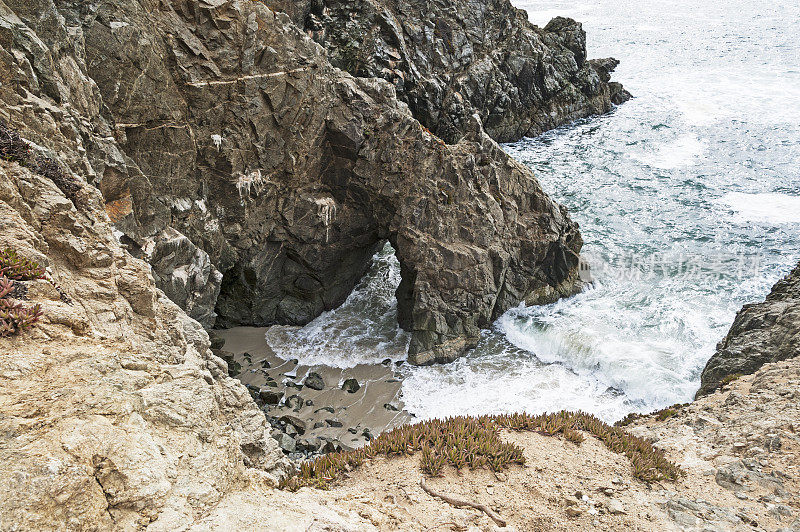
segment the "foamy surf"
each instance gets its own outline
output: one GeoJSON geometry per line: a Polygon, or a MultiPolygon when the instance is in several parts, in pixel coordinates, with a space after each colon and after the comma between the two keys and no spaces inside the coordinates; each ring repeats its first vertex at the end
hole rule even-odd
{"type": "Polygon", "coordinates": [[[608,421],[619,419],[629,412],[647,407],[632,401],[623,394],[590,375],[579,375],[563,364],[543,364],[531,354],[512,345],[498,348],[498,340],[485,338],[484,343],[493,345],[492,353],[480,348],[466,357],[446,366],[432,366],[406,369],[403,384],[403,399],[407,409],[421,419],[469,414],[474,415],[518,412],[523,411],[537,413],[567,409],[591,412],[608,421]]]}
{"type": "Polygon", "coordinates": [[[800,223],[800,196],[775,193],[760,193],[752,194],[736,192],[724,194],[717,202],[735,212],[734,221],[739,223],[752,222],[762,222],[774,224],[791,224],[800,223]]]}
{"type": "Polygon", "coordinates": [[[703,154],[706,148],[706,143],[702,141],[693,135],[683,135],[675,139],[662,143],[655,144],[655,141],[651,141],[655,145],[652,151],[641,153],[632,153],[631,157],[640,162],[652,167],[667,170],[688,166],[695,164],[697,158],[703,154]]]}
{"type": "Polygon", "coordinates": [[[353,367],[359,364],[376,364],[387,358],[400,361],[405,358],[410,336],[397,326],[397,305],[394,293],[400,281],[399,264],[390,245],[386,246],[374,256],[372,267],[343,304],[334,310],[325,312],[304,327],[274,326],[267,329],[266,342],[283,359],[297,359],[304,365],[326,365],[339,368],[353,367]]]}

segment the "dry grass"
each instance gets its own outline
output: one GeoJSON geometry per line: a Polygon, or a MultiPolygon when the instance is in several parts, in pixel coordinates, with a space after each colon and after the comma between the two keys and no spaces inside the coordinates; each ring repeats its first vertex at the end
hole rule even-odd
{"type": "Polygon", "coordinates": [[[622,419],[616,422],[614,426],[621,427],[629,425],[635,421],[641,419],[648,417],[653,416],[659,421],[663,421],[678,414],[682,408],[689,405],[691,403],[678,403],[660,410],[654,411],[648,414],[632,413],[628,414],[622,419]]]}
{"type": "Polygon", "coordinates": [[[742,377],[744,375],[741,373],[736,373],[725,376],[720,382],[719,387],[723,388],[728,385],[742,377]]]}
{"type": "Polygon", "coordinates": [[[389,457],[421,453],[421,471],[428,476],[439,476],[448,465],[460,470],[465,467],[472,469],[485,468],[500,471],[514,464],[524,465],[523,450],[516,445],[502,441],[499,433],[500,429],[537,432],[549,436],[561,435],[569,441],[579,445],[584,439],[585,432],[601,440],[612,451],[626,456],[631,460],[634,476],[644,481],[673,480],[684,474],[677,466],[665,458],[663,451],[654,448],[649,441],[632,435],[618,427],[613,427],[586,413],[561,411],[557,413],[540,415],[520,414],[473,417],[462,416],[407,425],[382,434],[362,449],[332,453],[302,465],[299,472],[282,483],[283,488],[294,490],[306,485],[326,489],[338,478],[378,455],[389,457]]]}

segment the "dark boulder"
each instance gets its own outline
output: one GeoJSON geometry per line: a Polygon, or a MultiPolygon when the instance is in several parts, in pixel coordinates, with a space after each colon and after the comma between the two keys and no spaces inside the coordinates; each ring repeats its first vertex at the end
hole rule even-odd
{"type": "Polygon", "coordinates": [[[324,381],[321,375],[315,372],[309,373],[304,382],[305,386],[311,389],[319,391],[324,389],[325,385],[324,381]]]}
{"type": "Polygon", "coordinates": [[[354,393],[358,391],[361,387],[356,378],[347,378],[343,383],[341,389],[349,393],[354,393]]]}
{"type": "Polygon", "coordinates": [[[259,391],[259,397],[264,404],[271,405],[275,405],[279,403],[283,396],[283,392],[278,392],[274,390],[266,389],[262,387],[259,391]]]}
{"type": "Polygon", "coordinates": [[[291,426],[295,428],[297,432],[301,435],[305,434],[307,425],[306,426],[306,422],[294,416],[288,415],[284,415],[279,418],[279,422],[285,423],[287,426],[291,426]]]}
{"type": "Polygon", "coordinates": [[[707,363],[701,375],[701,387],[695,397],[699,397],[711,393],[717,389],[726,377],[754,373],[766,363],[779,361],[800,356],[800,264],[795,269],[774,286],[764,302],[755,304],[747,304],[739,311],[730,330],[726,336],[717,346],[716,352],[707,363]]]}

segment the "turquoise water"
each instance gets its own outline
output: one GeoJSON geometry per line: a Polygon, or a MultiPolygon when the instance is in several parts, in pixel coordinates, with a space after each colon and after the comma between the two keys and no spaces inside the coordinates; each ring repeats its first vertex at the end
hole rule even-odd
{"type": "MultiPolygon", "coordinates": [[[[614,56],[622,61],[615,75],[635,97],[611,113],[504,146],[513,156],[533,169],[546,191],[566,205],[580,226],[586,243],[583,252],[593,268],[594,285],[578,296],[544,307],[512,309],[499,319],[472,354],[450,365],[407,369],[403,389],[407,408],[421,417],[523,410],[534,412],[567,408],[589,411],[611,421],[631,411],[646,411],[689,400],[699,385],[699,373],[743,303],[763,299],[773,283],[800,260],[800,43],[800,4],[723,1],[704,6],[695,2],[542,2],[527,5],[530,21],[541,26],[557,14],[583,21],[590,57],[614,56]]],[[[276,328],[267,339],[279,353],[340,365],[401,357],[408,338],[395,326],[396,307],[390,293],[400,278],[390,249],[384,251],[371,274],[343,306],[300,329],[276,328]]]]}

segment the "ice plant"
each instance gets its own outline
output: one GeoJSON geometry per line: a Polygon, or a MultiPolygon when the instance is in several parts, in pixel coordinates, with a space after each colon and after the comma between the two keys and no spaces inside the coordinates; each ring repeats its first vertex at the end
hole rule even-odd
{"type": "Polygon", "coordinates": [[[41,306],[37,304],[30,308],[23,307],[21,304],[12,302],[9,297],[14,290],[14,281],[3,275],[0,275],[0,337],[6,337],[14,335],[28,329],[34,325],[42,315],[41,306]]]}
{"type": "Polygon", "coordinates": [[[25,281],[46,278],[46,272],[38,263],[23,257],[16,253],[13,249],[7,248],[0,250],[0,274],[12,280],[25,281]]]}
{"type": "Polygon", "coordinates": [[[618,427],[612,427],[587,413],[562,411],[557,413],[534,415],[523,413],[475,417],[458,416],[443,420],[435,419],[412,425],[406,425],[380,435],[362,449],[333,453],[303,464],[297,474],[281,483],[284,488],[295,490],[303,486],[326,488],[343,473],[361,465],[364,461],[378,455],[391,456],[411,455],[419,451],[421,455],[421,469],[427,476],[440,476],[447,465],[459,469],[467,467],[472,469],[488,467],[495,471],[503,470],[514,464],[523,465],[525,461],[522,449],[517,445],[503,441],[500,436],[500,429],[537,432],[547,436],[561,435],[567,440],[579,445],[584,439],[585,432],[601,440],[611,451],[627,456],[631,462],[634,476],[644,481],[675,480],[684,473],[664,456],[664,452],[653,447],[649,441],[630,434],[618,427]]]}
{"type": "Polygon", "coordinates": [[[10,279],[20,281],[27,281],[41,279],[45,280],[51,284],[58,292],[60,298],[64,303],[71,304],[72,302],[63,289],[47,273],[44,268],[34,261],[23,257],[10,248],[0,249],[0,275],[6,276],[10,279]]]}

